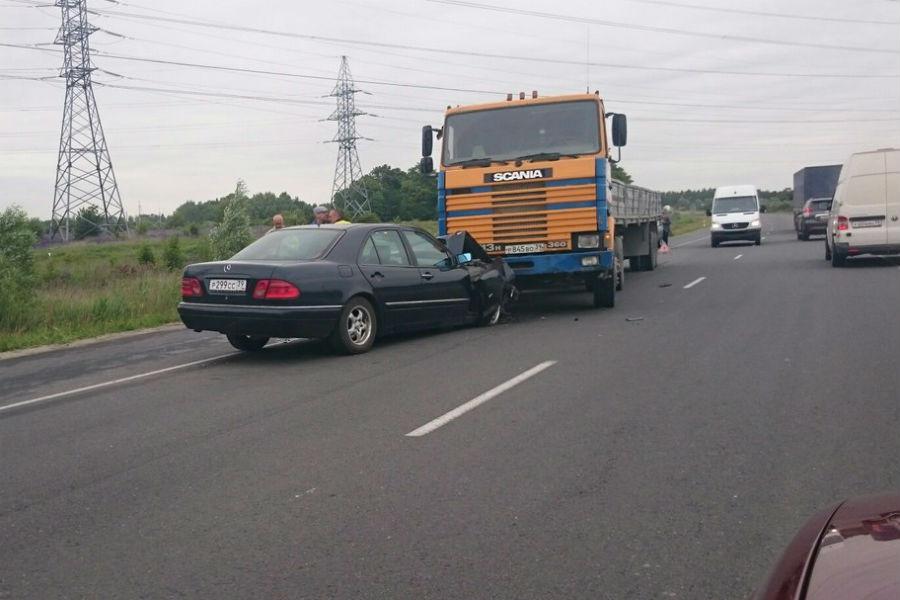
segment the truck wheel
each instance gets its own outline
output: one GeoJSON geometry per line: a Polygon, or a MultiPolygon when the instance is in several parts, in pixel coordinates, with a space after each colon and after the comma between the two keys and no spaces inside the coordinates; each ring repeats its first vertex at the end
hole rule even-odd
{"type": "Polygon", "coordinates": [[[658,241],[658,234],[651,233],[650,240],[650,253],[645,262],[646,271],[654,271],[658,264],[658,250],[659,246],[658,241]]]}
{"type": "Polygon", "coordinates": [[[375,311],[369,301],[362,297],[357,296],[350,299],[344,306],[336,326],[329,339],[330,343],[336,351],[346,354],[360,354],[370,350],[374,342],[377,331],[377,319],[375,311]]]}
{"type": "Polygon", "coordinates": [[[232,346],[237,349],[246,352],[254,352],[259,351],[266,345],[270,338],[266,337],[241,335],[227,335],[227,339],[232,346]]]}
{"type": "Polygon", "coordinates": [[[611,276],[604,278],[599,277],[594,281],[593,292],[593,306],[596,308],[604,307],[605,308],[613,308],[615,304],[616,280],[614,272],[611,276]]]}

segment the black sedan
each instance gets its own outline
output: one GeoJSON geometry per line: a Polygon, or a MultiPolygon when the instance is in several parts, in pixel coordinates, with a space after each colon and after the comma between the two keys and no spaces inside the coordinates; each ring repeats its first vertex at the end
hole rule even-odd
{"type": "MultiPolygon", "coordinates": [[[[369,351],[376,337],[388,333],[476,323],[481,325],[497,323],[506,301],[514,295],[512,271],[502,259],[490,259],[476,244],[473,252],[454,254],[447,247],[462,247],[459,240],[439,241],[421,229],[389,224],[357,224],[291,227],[269,233],[233,256],[230,260],[190,265],[184,270],[179,315],[186,326],[197,331],[209,330],[224,333],[234,347],[246,351],[260,350],[272,338],[327,338],[341,352],[354,354],[369,351]]],[[[473,249],[470,237],[467,248],[473,249]]]]}

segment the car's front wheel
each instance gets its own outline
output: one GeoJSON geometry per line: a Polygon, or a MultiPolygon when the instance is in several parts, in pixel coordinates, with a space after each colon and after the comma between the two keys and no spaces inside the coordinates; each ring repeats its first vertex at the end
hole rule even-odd
{"type": "Polygon", "coordinates": [[[372,348],[377,331],[377,317],[374,309],[370,302],[362,297],[354,297],[345,304],[335,329],[331,334],[330,341],[335,350],[347,354],[358,354],[366,352],[372,348]]]}
{"type": "Polygon", "coordinates": [[[232,346],[237,349],[246,352],[254,352],[259,351],[269,342],[269,337],[241,335],[227,335],[227,339],[232,346]]]}

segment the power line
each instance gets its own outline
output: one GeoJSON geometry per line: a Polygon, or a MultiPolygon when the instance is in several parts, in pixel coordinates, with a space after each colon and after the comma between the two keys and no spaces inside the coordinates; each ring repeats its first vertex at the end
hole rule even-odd
{"type": "Polygon", "coordinates": [[[582,17],[522,9],[517,9],[461,0],[426,0],[433,3],[525,16],[623,29],[656,33],[660,33],[713,39],[762,44],[857,52],[889,54],[900,54],[899,50],[791,41],[760,38],[720,33],[703,32],[647,25],[625,23],[582,17]]]}
{"type": "Polygon", "coordinates": [[[759,11],[743,9],[709,6],[675,2],[667,0],[625,0],[630,2],[700,10],[734,14],[780,18],[786,19],[831,22],[842,24],[852,23],[857,24],[899,26],[900,21],[885,21],[808,15],[804,15],[759,11]]]}
{"type": "MultiPolygon", "coordinates": [[[[278,36],[322,42],[337,43],[444,54],[533,62],[576,65],[584,68],[585,61],[480,52],[381,42],[375,42],[272,30],[236,25],[225,25],[189,19],[179,19],[146,15],[136,15],[117,11],[101,10],[97,14],[109,16],[125,16],[154,21],[171,22],[207,28],[222,29],[278,36]]],[[[590,66],[670,72],[749,76],[780,77],[874,79],[898,79],[900,75],[894,74],[888,75],[853,73],[830,74],[816,73],[783,73],[723,70],[719,69],[700,69],[639,65],[590,61],[590,66]]]]}

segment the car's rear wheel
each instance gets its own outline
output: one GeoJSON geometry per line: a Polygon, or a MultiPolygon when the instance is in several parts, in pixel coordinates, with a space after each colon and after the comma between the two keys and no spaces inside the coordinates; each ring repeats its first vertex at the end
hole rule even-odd
{"type": "Polygon", "coordinates": [[[227,339],[232,346],[237,349],[246,352],[254,352],[259,351],[269,342],[269,337],[241,335],[227,335],[227,339]]]}
{"type": "Polygon", "coordinates": [[[805,228],[801,228],[801,229],[798,233],[798,239],[802,240],[803,241],[808,241],[810,237],[810,235],[806,230],[805,228]]]}
{"type": "Polygon", "coordinates": [[[842,254],[836,250],[832,250],[830,254],[831,254],[831,263],[833,267],[841,267],[845,266],[846,262],[846,255],[842,254]]]}
{"type": "Polygon", "coordinates": [[[331,334],[330,341],[335,350],[347,354],[357,354],[367,352],[373,345],[377,331],[377,318],[374,309],[369,301],[362,297],[354,297],[345,304],[335,329],[331,334]]]}
{"type": "Polygon", "coordinates": [[[754,245],[759,246],[761,245],[761,235],[757,235],[754,240],[754,245]]]}
{"type": "Polygon", "coordinates": [[[830,261],[832,257],[830,247],[826,238],[825,245],[825,259],[826,261],[830,261]]]}

